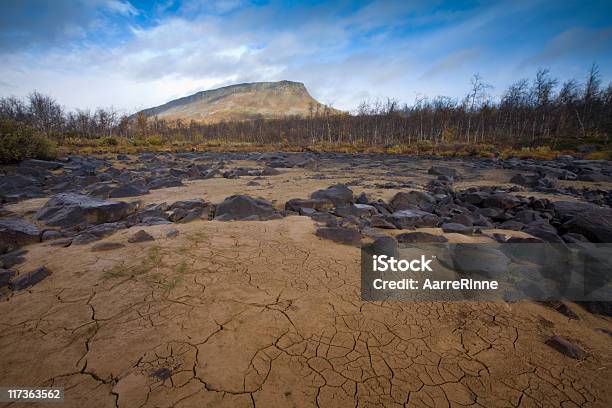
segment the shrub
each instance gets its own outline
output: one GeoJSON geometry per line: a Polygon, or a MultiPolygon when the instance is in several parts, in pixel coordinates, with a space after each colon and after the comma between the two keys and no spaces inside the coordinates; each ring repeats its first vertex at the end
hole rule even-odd
{"type": "Polygon", "coordinates": [[[164,142],[161,136],[157,135],[154,135],[147,137],[147,143],[154,146],[161,146],[164,142]]]}
{"type": "Polygon", "coordinates": [[[102,137],[101,143],[102,145],[107,146],[116,146],[119,144],[118,139],[112,136],[108,136],[103,138],[102,137]]]}
{"type": "Polygon", "coordinates": [[[41,159],[52,159],[56,157],[56,149],[54,143],[26,124],[10,119],[4,118],[0,120],[0,163],[13,163],[32,158],[41,159]]]}

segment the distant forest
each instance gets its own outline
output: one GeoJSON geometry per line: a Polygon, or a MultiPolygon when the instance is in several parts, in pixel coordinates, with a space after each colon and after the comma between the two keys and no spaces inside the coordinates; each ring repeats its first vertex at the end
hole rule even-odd
{"type": "Polygon", "coordinates": [[[312,110],[309,116],[272,119],[254,118],[248,121],[201,124],[195,122],[167,121],[152,117],[122,115],[111,109],[65,111],[52,97],[33,92],[24,100],[13,97],[0,98],[0,118],[25,124],[50,139],[60,143],[76,139],[113,138],[120,137],[135,141],[151,139],[160,144],[179,140],[196,144],[211,140],[268,144],[358,144],[379,146],[408,145],[417,143],[438,144],[487,144],[512,147],[537,146],[564,148],[590,143],[607,146],[612,132],[612,83],[604,86],[597,66],[593,65],[582,81],[572,79],[561,82],[544,69],[538,71],[533,79],[521,79],[509,86],[498,99],[490,96],[491,88],[478,74],[472,77],[469,93],[461,100],[443,96],[433,98],[419,97],[410,105],[391,99],[361,104],[355,112],[334,116],[328,109],[312,110]]]}

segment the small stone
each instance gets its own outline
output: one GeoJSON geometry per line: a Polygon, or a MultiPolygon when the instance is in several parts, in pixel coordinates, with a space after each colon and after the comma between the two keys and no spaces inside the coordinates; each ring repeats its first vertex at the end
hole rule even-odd
{"type": "Polygon", "coordinates": [[[117,242],[104,242],[95,244],[91,247],[91,251],[95,252],[102,251],[106,251],[113,250],[125,247],[125,245],[117,242]]]}
{"type": "Polygon", "coordinates": [[[554,336],[544,342],[549,346],[571,358],[581,360],[586,357],[586,353],[578,346],[563,338],[559,336],[554,336]]]}
{"type": "Polygon", "coordinates": [[[11,281],[10,285],[12,290],[17,291],[22,290],[28,287],[32,286],[41,281],[45,278],[50,275],[50,271],[46,267],[42,266],[35,270],[27,273],[22,274],[17,277],[11,281]]]}
{"type": "Polygon", "coordinates": [[[128,242],[132,243],[136,243],[148,241],[152,241],[155,239],[150,234],[143,230],[139,230],[141,231],[136,232],[133,236],[128,239],[128,242]]]}

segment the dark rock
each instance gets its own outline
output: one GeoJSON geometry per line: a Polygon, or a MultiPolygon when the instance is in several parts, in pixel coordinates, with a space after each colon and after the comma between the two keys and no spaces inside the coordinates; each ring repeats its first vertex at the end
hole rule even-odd
{"type": "Polygon", "coordinates": [[[35,270],[27,273],[21,274],[12,280],[10,284],[11,289],[15,291],[19,291],[34,285],[38,283],[51,274],[50,272],[46,267],[42,266],[35,270]]]}
{"type": "Polygon", "coordinates": [[[416,191],[409,192],[399,192],[392,198],[389,204],[394,211],[407,210],[421,210],[429,212],[433,211],[433,206],[436,202],[435,198],[426,192],[416,191]]]}
{"type": "Polygon", "coordinates": [[[530,227],[523,229],[523,233],[524,232],[531,235],[541,239],[545,242],[554,243],[565,243],[553,230],[545,228],[539,227],[530,227]]]}
{"type": "Polygon", "coordinates": [[[387,216],[374,215],[371,219],[371,227],[375,228],[396,229],[397,227],[393,224],[387,220],[387,216]]]}
{"type": "Polygon", "coordinates": [[[557,311],[567,317],[574,320],[579,320],[579,318],[573,310],[563,302],[558,300],[550,300],[541,302],[544,305],[557,311]]]}
{"type": "Polygon", "coordinates": [[[356,198],[355,202],[358,204],[368,204],[369,200],[365,192],[363,192],[356,198]]]}
{"type": "Polygon", "coordinates": [[[149,190],[143,182],[133,182],[109,190],[108,195],[111,198],[130,197],[148,194],[149,190]]]}
{"type": "Polygon", "coordinates": [[[443,243],[448,242],[447,238],[441,235],[436,235],[418,231],[414,232],[403,233],[395,236],[396,240],[401,243],[443,243]]]}
{"type": "Polygon", "coordinates": [[[148,182],[148,187],[150,190],[173,187],[183,186],[182,180],[177,177],[169,176],[164,178],[156,178],[148,182]]]}
{"type": "Polygon", "coordinates": [[[350,216],[359,217],[365,217],[377,213],[376,208],[366,204],[350,204],[348,205],[339,206],[334,209],[334,214],[341,217],[346,217],[350,216]]]}
{"type": "Polygon", "coordinates": [[[510,209],[515,207],[521,204],[521,201],[516,197],[512,195],[505,193],[497,193],[488,196],[484,199],[482,203],[484,207],[490,207],[504,209],[510,209]]]}
{"type": "Polygon", "coordinates": [[[261,173],[261,175],[266,176],[277,175],[282,173],[278,170],[272,167],[265,167],[261,173]]]}
{"type": "Polygon", "coordinates": [[[327,189],[315,191],[315,192],[311,194],[311,198],[316,199],[324,199],[328,200],[332,202],[337,206],[354,202],[353,201],[353,192],[346,185],[342,184],[337,184],[327,188],[327,189]]]}
{"type": "Polygon", "coordinates": [[[0,254],[16,249],[22,246],[38,242],[40,241],[40,232],[37,226],[21,218],[7,218],[3,219],[0,219],[0,254]]]}
{"type": "Polygon", "coordinates": [[[103,242],[95,244],[91,247],[91,251],[96,252],[113,250],[125,247],[125,245],[121,243],[115,242],[103,242]]]}
{"type": "Polygon", "coordinates": [[[63,163],[51,161],[42,160],[34,159],[29,159],[21,162],[19,166],[37,167],[49,170],[54,170],[64,167],[63,163]]]}
{"type": "Polygon", "coordinates": [[[565,233],[561,238],[567,243],[573,244],[580,243],[588,243],[589,241],[587,238],[580,234],[572,233],[565,233]]]}
{"type": "Polygon", "coordinates": [[[174,228],[169,228],[171,229],[166,230],[166,237],[169,238],[175,237],[178,236],[179,232],[178,230],[174,228]]]}
{"type": "Polygon", "coordinates": [[[165,380],[171,377],[173,373],[171,369],[166,367],[162,367],[152,372],[150,376],[155,377],[161,380],[165,380]]]}
{"type": "Polygon", "coordinates": [[[559,336],[554,336],[549,338],[545,343],[559,352],[569,357],[574,359],[581,360],[586,357],[586,353],[578,346],[563,338],[559,336]]]}
{"type": "Polygon", "coordinates": [[[455,169],[447,167],[441,166],[433,166],[428,170],[428,174],[436,175],[440,176],[441,175],[453,178],[454,180],[457,176],[457,172],[455,169]]]}
{"type": "Polygon", "coordinates": [[[149,241],[153,241],[155,239],[150,234],[143,230],[139,230],[139,231],[129,238],[128,237],[128,242],[131,243],[137,243],[149,241]]]}
{"type": "Polygon", "coordinates": [[[321,238],[348,245],[358,246],[361,240],[361,236],[358,230],[350,228],[336,227],[326,227],[322,228],[317,228],[316,235],[321,238]]]}
{"type": "Polygon", "coordinates": [[[331,227],[335,227],[339,225],[337,218],[333,215],[329,213],[324,213],[318,212],[311,215],[310,216],[311,219],[316,222],[324,223],[326,226],[331,227]]]}
{"type": "Polygon", "coordinates": [[[255,181],[250,181],[246,183],[246,186],[260,186],[260,183],[259,183],[255,181]]]}
{"type": "Polygon", "coordinates": [[[314,209],[318,211],[326,211],[334,207],[334,203],[330,200],[326,199],[290,199],[285,205],[285,209],[287,210],[299,212],[301,208],[310,208],[314,209]]]}
{"type": "Polygon", "coordinates": [[[526,227],[523,223],[513,220],[509,220],[502,223],[497,227],[500,229],[510,230],[519,231],[526,227]]]}
{"type": "Polygon", "coordinates": [[[452,223],[460,224],[468,227],[472,227],[474,224],[474,219],[470,216],[466,214],[462,213],[463,214],[457,214],[452,217],[449,222],[452,223]]]}
{"type": "Polygon", "coordinates": [[[245,195],[234,195],[227,198],[216,207],[215,216],[215,220],[225,221],[234,220],[267,220],[280,218],[281,214],[267,201],[260,198],[256,198],[245,195]]]}
{"type": "Polygon", "coordinates": [[[593,314],[596,314],[604,316],[612,317],[612,301],[577,301],[576,303],[578,304],[586,310],[593,314]]]}
{"type": "Polygon", "coordinates": [[[452,269],[470,276],[474,274],[494,279],[506,273],[510,262],[509,258],[497,249],[492,247],[481,244],[465,244],[453,244],[449,251],[448,256],[439,256],[438,259],[441,263],[452,269]]]}
{"type": "Polygon", "coordinates": [[[135,211],[135,206],[129,203],[106,200],[85,195],[70,193],[61,193],[52,197],[37,213],[36,218],[51,226],[70,227],[82,224],[99,224],[119,221],[135,211]]]}
{"type": "Polygon", "coordinates": [[[566,231],[581,234],[592,242],[601,243],[612,243],[612,209],[595,207],[588,211],[576,213],[575,216],[563,224],[563,229],[566,231]]]}
{"type": "Polygon", "coordinates": [[[73,238],[61,238],[59,239],[53,240],[49,243],[46,245],[50,246],[63,247],[68,247],[72,244],[73,238]]]}
{"type": "Polygon", "coordinates": [[[443,232],[448,233],[456,233],[466,235],[471,235],[474,231],[473,227],[466,226],[462,224],[454,223],[443,223],[441,226],[443,232]]]}
{"type": "Polygon", "coordinates": [[[15,275],[15,271],[7,269],[0,268],[0,287],[2,287],[8,285],[10,281],[15,275]]]}
{"type": "Polygon", "coordinates": [[[431,213],[419,210],[404,210],[400,211],[397,211],[388,216],[387,220],[394,224],[398,229],[404,229],[426,227],[433,227],[437,226],[440,220],[439,217],[431,213]]]}
{"type": "Polygon", "coordinates": [[[19,249],[2,255],[0,255],[0,267],[6,268],[10,268],[21,263],[25,262],[24,256],[28,251],[23,249],[19,249]]]}
{"type": "Polygon", "coordinates": [[[41,241],[47,241],[60,238],[62,237],[62,235],[59,231],[51,230],[46,230],[42,233],[41,237],[41,241]]]}

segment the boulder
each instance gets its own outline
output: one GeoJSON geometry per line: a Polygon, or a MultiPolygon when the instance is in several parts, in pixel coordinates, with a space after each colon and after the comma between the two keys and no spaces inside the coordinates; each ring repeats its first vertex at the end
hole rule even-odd
{"type": "Polygon", "coordinates": [[[436,235],[423,232],[418,231],[414,232],[403,233],[395,236],[396,240],[401,243],[443,243],[448,242],[447,238],[441,235],[436,235]]]}
{"type": "Polygon", "coordinates": [[[149,241],[153,241],[155,239],[150,234],[143,230],[139,230],[139,231],[129,238],[128,237],[128,242],[131,243],[136,243],[149,241]]]}
{"type": "Polygon", "coordinates": [[[21,218],[7,218],[3,219],[0,219],[0,254],[8,252],[25,245],[35,243],[40,241],[40,232],[37,226],[21,218]]]}
{"type": "Polygon", "coordinates": [[[303,208],[309,208],[313,209],[317,211],[326,211],[334,207],[334,203],[328,199],[292,199],[287,201],[285,205],[286,210],[299,212],[303,208]]]}
{"type": "Polygon", "coordinates": [[[331,240],[343,244],[357,246],[359,245],[361,240],[361,236],[358,230],[350,228],[336,227],[325,227],[321,228],[317,228],[316,235],[321,238],[331,240]]]}
{"type": "Polygon", "coordinates": [[[31,286],[32,286],[41,281],[45,278],[50,275],[50,271],[46,267],[42,266],[35,270],[27,273],[21,274],[12,280],[10,284],[11,289],[15,291],[19,291],[31,286]]]}
{"type": "Polygon", "coordinates": [[[109,198],[130,197],[148,194],[149,190],[143,182],[134,182],[126,184],[111,189],[108,193],[109,198]]]}
{"type": "Polygon", "coordinates": [[[581,234],[592,242],[601,243],[612,243],[612,209],[595,207],[588,211],[578,213],[568,221],[563,224],[564,231],[581,234]]]}
{"type": "Polygon", "coordinates": [[[429,212],[433,211],[433,206],[436,202],[435,198],[426,192],[416,191],[412,191],[408,192],[399,192],[392,198],[389,204],[394,211],[407,210],[421,210],[429,212]]]}
{"type": "Polygon", "coordinates": [[[394,224],[397,228],[402,229],[429,227],[433,227],[437,226],[440,220],[437,215],[427,212],[419,210],[401,210],[393,213],[387,217],[387,220],[394,224]]]}
{"type": "Polygon", "coordinates": [[[311,198],[316,199],[326,199],[330,201],[337,206],[354,202],[353,201],[353,191],[349,189],[346,185],[342,184],[337,184],[322,190],[318,190],[311,194],[311,198]]]}
{"type": "Polygon", "coordinates": [[[246,195],[234,195],[227,198],[221,203],[217,205],[215,213],[215,220],[223,221],[236,220],[266,220],[280,218],[281,214],[267,201],[260,198],[256,198],[246,195]]]}
{"type": "Polygon", "coordinates": [[[115,242],[103,242],[92,245],[91,250],[92,252],[96,252],[113,250],[125,247],[125,245],[121,243],[115,242]]]}
{"type": "Polygon", "coordinates": [[[2,287],[8,285],[10,281],[15,275],[15,271],[8,269],[6,269],[0,268],[0,287],[2,287]]]}
{"type": "Polygon", "coordinates": [[[503,209],[510,209],[515,207],[521,204],[521,200],[511,194],[503,193],[496,193],[486,197],[483,201],[482,204],[483,207],[489,207],[503,209]]]}
{"type": "Polygon", "coordinates": [[[562,337],[558,336],[551,336],[545,343],[559,352],[569,357],[574,359],[581,360],[586,357],[586,353],[578,346],[569,341],[562,337]]]}
{"type": "Polygon", "coordinates": [[[446,176],[454,179],[455,178],[457,177],[457,172],[455,169],[448,167],[442,166],[438,166],[434,165],[428,170],[428,174],[436,175],[441,176],[446,176]]]}
{"type": "Polygon", "coordinates": [[[473,233],[474,229],[473,227],[457,223],[442,223],[441,227],[444,233],[456,233],[466,235],[470,235],[473,233]]]}
{"type": "Polygon", "coordinates": [[[72,193],[61,193],[52,197],[36,214],[37,219],[44,222],[48,225],[66,228],[82,224],[95,224],[110,223],[118,221],[124,218],[135,211],[135,205],[128,203],[102,199],[80,194],[72,193]]]}
{"type": "Polygon", "coordinates": [[[496,248],[481,244],[453,244],[447,255],[438,257],[439,261],[446,266],[468,276],[477,275],[494,279],[506,273],[510,262],[509,258],[496,248]]]}

